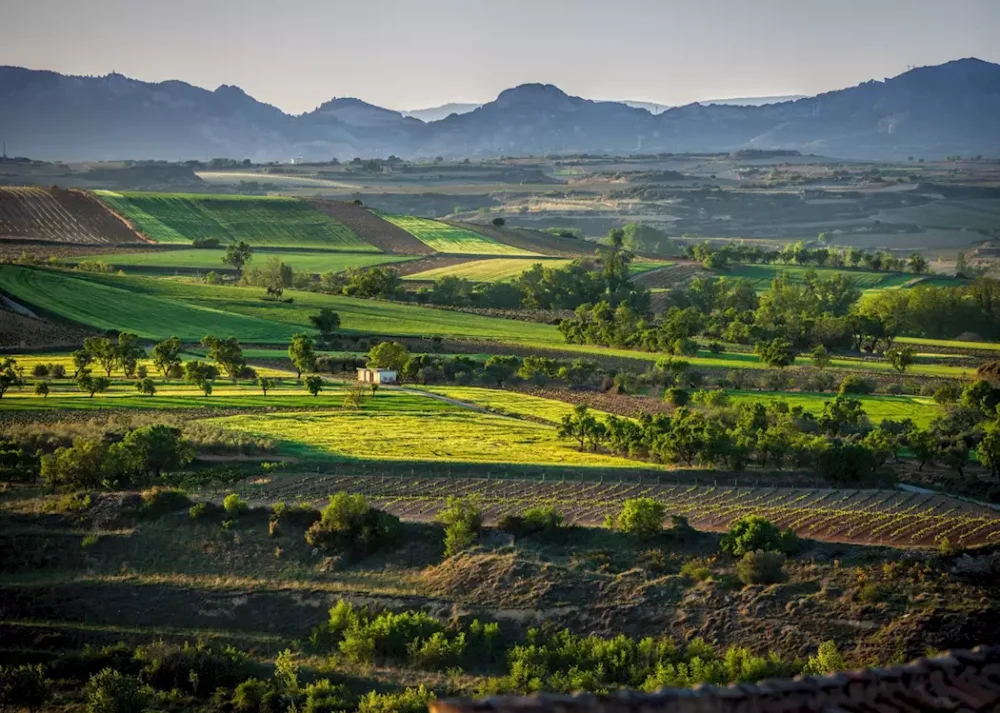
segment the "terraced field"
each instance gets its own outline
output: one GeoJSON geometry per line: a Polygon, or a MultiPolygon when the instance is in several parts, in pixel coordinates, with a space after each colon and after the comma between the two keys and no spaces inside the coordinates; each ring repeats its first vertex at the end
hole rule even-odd
{"type": "Polygon", "coordinates": [[[967,548],[1000,543],[1000,512],[937,494],[908,493],[895,490],[852,490],[672,485],[667,471],[655,483],[622,482],[585,481],[572,482],[459,478],[368,477],[323,475],[287,476],[264,484],[243,486],[242,496],[258,501],[299,500],[320,502],[335,491],[363,492],[369,500],[406,519],[431,520],[451,496],[476,496],[488,521],[495,522],[507,514],[519,514],[529,507],[551,505],[573,523],[592,526],[602,524],[606,516],[617,512],[627,498],[648,497],[664,503],[668,514],[683,515],[698,529],[724,531],[734,519],[749,514],[758,514],[805,537],[836,542],[887,545],[899,547],[936,546],[944,539],[967,548]]]}
{"type": "Polygon", "coordinates": [[[434,252],[429,246],[417,239],[407,231],[377,215],[372,211],[360,206],[340,201],[324,200],[310,200],[309,205],[331,217],[349,228],[366,242],[376,247],[383,252],[410,255],[428,255],[434,252]]]}
{"type": "Polygon", "coordinates": [[[496,240],[444,222],[418,217],[378,213],[380,217],[406,231],[435,251],[443,253],[478,255],[507,255],[538,256],[537,252],[511,246],[496,240]]]}
{"type": "Polygon", "coordinates": [[[188,243],[201,238],[215,238],[226,244],[243,240],[252,246],[271,247],[305,247],[362,252],[378,252],[377,248],[363,241],[348,227],[296,198],[168,193],[153,193],[97,191],[97,195],[116,212],[126,218],[141,234],[158,243],[188,243]]]}
{"type": "Polygon", "coordinates": [[[454,277],[466,279],[475,282],[498,282],[511,280],[519,276],[523,272],[540,263],[549,268],[556,268],[568,265],[571,261],[567,259],[552,259],[544,260],[525,258],[495,258],[493,259],[476,260],[459,264],[431,269],[405,276],[406,280],[423,281],[434,281],[444,277],[454,277]]]}
{"type": "Polygon", "coordinates": [[[88,244],[123,244],[143,242],[141,238],[122,221],[91,195],[81,191],[24,187],[0,188],[0,238],[36,239],[57,242],[88,244]]]}
{"type": "MultiPolygon", "coordinates": [[[[70,264],[84,260],[102,262],[116,267],[131,268],[151,268],[159,270],[181,269],[190,270],[214,270],[233,269],[222,261],[226,251],[219,249],[191,249],[99,254],[65,260],[70,264]]],[[[368,267],[376,265],[408,261],[417,257],[364,253],[319,252],[313,251],[292,252],[267,249],[254,250],[254,261],[261,262],[275,255],[296,271],[318,274],[328,272],[340,272],[352,267],[368,267]]]]}

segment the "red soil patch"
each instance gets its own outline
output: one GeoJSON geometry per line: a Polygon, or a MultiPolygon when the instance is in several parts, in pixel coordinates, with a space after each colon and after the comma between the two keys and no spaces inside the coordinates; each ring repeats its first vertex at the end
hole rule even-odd
{"type": "Polygon", "coordinates": [[[108,209],[95,197],[83,191],[39,188],[34,187],[0,188],[0,239],[30,239],[83,244],[132,244],[146,242],[120,218],[108,209]]]}

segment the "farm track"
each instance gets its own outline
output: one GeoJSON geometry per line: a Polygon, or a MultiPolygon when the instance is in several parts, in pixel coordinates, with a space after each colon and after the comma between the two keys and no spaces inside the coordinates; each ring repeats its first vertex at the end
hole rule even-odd
{"type": "Polygon", "coordinates": [[[364,494],[371,502],[405,519],[424,520],[433,518],[451,496],[478,497],[488,522],[495,522],[507,514],[517,514],[532,506],[549,505],[559,510],[573,525],[598,526],[628,498],[649,497],[665,504],[668,514],[685,516],[698,529],[723,532],[734,519],[749,514],[763,515],[782,527],[790,527],[802,536],[825,541],[905,547],[936,547],[945,538],[954,545],[970,547],[1000,544],[1000,513],[942,495],[871,490],[706,486],[632,482],[577,481],[573,482],[476,478],[316,475],[282,476],[265,485],[243,487],[242,496],[261,503],[282,500],[322,503],[329,494],[340,491],[364,494]]]}
{"type": "Polygon", "coordinates": [[[122,244],[141,244],[146,242],[121,219],[109,210],[96,198],[82,191],[35,188],[0,188],[0,239],[30,239],[93,245],[122,244]]]}
{"type": "Polygon", "coordinates": [[[432,255],[435,251],[406,231],[376,215],[363,207],[339,201],[317,199],[308,201],[309,205],[345,225],[363,240],[385,253],[412,255],[432,255]]]}

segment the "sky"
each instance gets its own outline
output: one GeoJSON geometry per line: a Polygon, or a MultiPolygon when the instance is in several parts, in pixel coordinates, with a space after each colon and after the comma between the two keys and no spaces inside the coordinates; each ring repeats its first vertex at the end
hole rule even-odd
{"type": "Polygon", "coordinates": [[[452,102],[487,102],[504,89],[528,82],[552,83],[571,94],[590,98],[650,101],[673,105],[708,99],[816,93],[892,76],[908,69],[971,56],[1000,63],[1000,0],[0,0],[0,63],[90,76],[115,72],[146,81],[177,79],[211,89],[227,83],[290,113],[308,112],[329,98],[351,96],[395,110],[417,109],[452,102]]]}

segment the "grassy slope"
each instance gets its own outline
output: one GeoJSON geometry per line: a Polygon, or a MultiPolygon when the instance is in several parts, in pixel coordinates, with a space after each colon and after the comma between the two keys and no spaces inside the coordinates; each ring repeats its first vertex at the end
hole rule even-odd
{"type": "MultiPolygon", "coordinates": [[[[65,261],[69,263],[84,261],[106,262],[111,265],[125,267],[177,268],[211,270],[232,267],[223,263],[224,249],[192,249],[146,252],[111,253],[72,258],[65,261]]],[[[255,251],[254,258],[259,263],[275,255],[298,272],[322,273],[331,271],[340,272],[350,267],[362,267],[406,261],[417,258],[397,255],[308,252],[285,252],[277,250],[260,249],[255,251]]]]}
{"type": "Polygon", "coordinates": [[[497,258],[467,262],[455,265],[436,268],[405,276],[405,280],[420,280],[433,281],[447,276],[467,279],[476,282],[496,282],[509,280],[515,278],[536,264],[540,263],[549,268],[560,268],[570,263],[570,259],[543,260],[520,258],[497,258]]]}
{"type": "MultiPolygon", "coordinates": [[[[654,362],[661,354],[565,343],[556,326],[488,317],[453,311],[306,292],[286,291],[295,300],[293,304],[263,300],[259,289],[217,286],[144,277],[83,274],[10,266],[0,269],[0,289],[29,304],[81,323],[105,329],[115,328],[134,332],[145,338],[160,338],[176,335],[184,339],[199,339],[207,333],[236,336],[246,343],[269,343],[286,341],[294,331],[312,331],[309,317],[325,306],[340,313],[343,333],[417,337],[441,336],[446,338],[491,340],[531,349],[557,349],[568,354],[618,356],[654,362]]],[[[765,369],[755,354],[727,352],[716,355],[704,350],[688,361],[699,367],[765,369]]],[[[974,372],[970,368],[920,362],[909,369],[910,374],[946,377],[966,377],[974,372]]],[[[834,368],[882,372],[892,371],[888,362],[837,357],[831,362],[834,368]]]]}
{"type": "Polygon", "coordinates": [[[537,253],[507,245],[491,238],[438,221],[411,216],[378,214],[384,219],[407,231],[436,251],[444,253],[482,255],[512,255],[533,256],[537,253]]]}
{"type": "Polygon", "coordinates": [[[157,242],[170,243],[187,243],[198,238],[216,238],[227,244],[241,240],[255,246],[288,247],[313,247],[326,249],[377,252],[376,248],[364,242],[348,228],[321,212],[296,199],[284,197],[228,196],[170,193],[150,193],[97,191],[97,195],[118,213],[130,220],[138,231],[157,242]]]}
{"type": "Polygon", "coordinates": [[[343,459],[551,465],[573,465],[583,467],[650,467],[646,464],[597,453],[581,452],[557,438],[554,426],[501,416],[475,412],[430,398],[400,392],[380,391],[377,397],[366,402],[361,410],[347,410],[274,413],[263,415],[252,414],[210,419],[207,423],[275,439],[285,444],[285,449],[299,456],[343,459]],[[400,404],[392,402],[404,394],[414,400],[400,404]]]}
{"type": "MultiPolygon", "coordinates": [[[[850,397],[860,400],[870,420],[875,424],[885,419],[898,420],[910,418],[919,426],[926,427],[932,421],[943,414],[944,410],[930,398],[905,395],[863,395],[850,397]]],[[[739,391],[730,391],[733,402],[747,401],[760,402],[784,401],[790,406],[801,406],[806,412],[818,414],[822,412],[824,403],[836,399],[836,393],[802,393],[739,391]]]]}
{"type": "MultiPolygon", "coordinates": [[[[416,388],[486,408],[494,412],[521,417],[526,416],[559,424],[563,416],[573,413],[574,406],[566,402],[516,392],[487,388],[460,386],[421,386],[416,388]]],[[[603,412],[592,409],[591,413],[603,416],[603,412]]]]}

